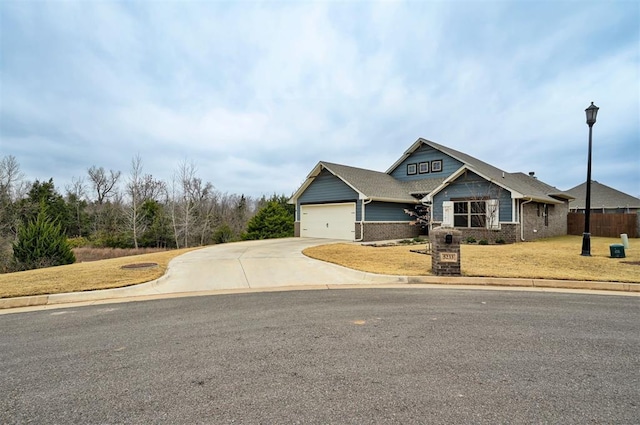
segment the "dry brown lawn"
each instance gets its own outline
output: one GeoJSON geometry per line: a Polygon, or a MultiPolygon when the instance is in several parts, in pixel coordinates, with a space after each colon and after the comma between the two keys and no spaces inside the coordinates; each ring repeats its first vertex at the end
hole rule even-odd
{"type": "MultiPolygon", "coordinates": [[[[471,276],[631,282],[640,284],[640,239],[632,239],[624,259],[609,259],[609,244],[621,242],[612,238],[592,238],[592,257],[580,256],[582,238],[578,236],[567,236],[531,242],[505,245],[461,245],[461,262],[463,275],[471,276]]],[[[161,277],[166,271],[169,261],[177,256],[198,248],[189,248],[73,264],[69,265],[0,275],[0,298],[82,291],[122,287],[147,282],[161,277]],[[121,266],[141,263],[158,263],[156,268],[126,269],[121,266]]],[[[389,247],[374,247],[351,243],[318,246],[306,249],[303,253],[311,257],[359,270],[383,274],[413,276],[430,275],[431,258],[427,255],[410,252],[411,249],[420,249],[421,245],[389,247]]]]}
{"type": "Polygon", "coordinates": [[[69,265],[4,274],[0,274],[0,298],[72,292],[122,287],[151,281],[160,277],[165,273],[170,260],[177,256],[198,248],[185,249],[166,251],[87,262],[81,262],[69,265]],[[150,268],[122,268],[122,266],[141,263],[157,263],[158,267],[150,268]]]}
{"type": "Polygon", "coordinates": [[[109,248],[78,247],[80,248],[74,248],[73,251],[76,257],[76,262],[80,262],[95,261],[113,258],[138,255],[161,252],[167,251],[167,249],[161,248],[145,248],[131,249],[109,248]]]}
{"type": "MultiPolygon", "coordinates": [[[[593,237],[591,241],[591,257],[580,256],[582,241],[582,236],[564,236],[531,242],[503,245],[461,245],[461,266],[463,276],[470,276],[512,278],[528,278],[625,282],[640,283],[640,239],[630,239],[630,249],[625,252],[627,258],[621,259],[610,258],[609,244],[620,243],[620,239],[593,237]]],[[[431,274],[431,256],[410,252],[421,246],[374,247],[351,243],[342,243],[307,248],[303,253],[307,256],[351,268],[368,272],[393,275],[422,276],[431,274]]]]}

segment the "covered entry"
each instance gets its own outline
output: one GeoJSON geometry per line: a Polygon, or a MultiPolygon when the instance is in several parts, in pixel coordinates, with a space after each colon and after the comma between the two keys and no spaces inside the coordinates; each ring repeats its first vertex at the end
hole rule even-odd
{"type": "Polygon", "coordinates": [[[334,239],[355,240],[355,232],[356,202],[349,203],[300,205],[300,236],[305,237],[328,238],[334,239]]]}

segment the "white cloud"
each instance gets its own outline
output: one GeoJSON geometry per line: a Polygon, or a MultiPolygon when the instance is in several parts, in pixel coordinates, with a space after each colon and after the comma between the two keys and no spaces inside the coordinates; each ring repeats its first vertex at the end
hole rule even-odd
{"type": "Polygon", "coordinates": [[[474,155],[508,171],[536,171],[541,179],[564,189],[583,181],[587,131],[583,110],[592,99],[602,108],[594,132],[594,176],[607,176],[607,184],[638,196],[640,127],[639,20],[636,7],[625,3],[576,5],[564,3],[350,2],[168,2],[154,3],[0,3],[0,48],[4,54],[0,70],[0,144],[2,152],[16,153],[25,170],[51,170],[55,179],[66,179],[94,164],[125,171],[133,154],[140,153],[149,172],[165,179],[184,157],[198,161],[202,175],[222,191],[253,194],[294,191],[318,159],[385,171],[417,137],[424,137],[474,155]],[[66,167],[43,166],[43,156],[66,167]]]}

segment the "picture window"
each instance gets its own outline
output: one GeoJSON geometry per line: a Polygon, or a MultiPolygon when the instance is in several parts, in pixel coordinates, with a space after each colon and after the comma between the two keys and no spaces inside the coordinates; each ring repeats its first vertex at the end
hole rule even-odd
{"type": "Polygon", "coordinates": [[[454,227],[473,228],[482,228],[486,227],[486,217],[487,209],[485,201],[463,201],[454,203],[454,227]]]}

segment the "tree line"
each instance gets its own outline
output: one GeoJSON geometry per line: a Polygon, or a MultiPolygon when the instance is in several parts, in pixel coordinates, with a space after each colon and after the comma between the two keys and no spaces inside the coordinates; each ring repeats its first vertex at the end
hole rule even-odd
{"type": "Polygon", "coordinates": [[[198,177],[196,164],[185,160],[178,165],[169,181],[164,181],[144,172],[143,162],[140,156],[133,157],[126,173],[93,165],[87,169],[86,175],[74,177],[61,194],[52,177],[47,181],[27,181],[16,158],[10,155],[0,159],[0,272],[34,267],[19,267],[14,256],[19,236],[35,233],[37,223],[53,233],[56,225],[72,247],[86,246],[114,248],[185,248],[248,239],[293,236],[294,205],[287,205],[287,196],[274,194],[255,199],[248,196],[220,192],[210,183],[198,177]],[[31,224],[32,233],[25,232],[31,224]]]}

